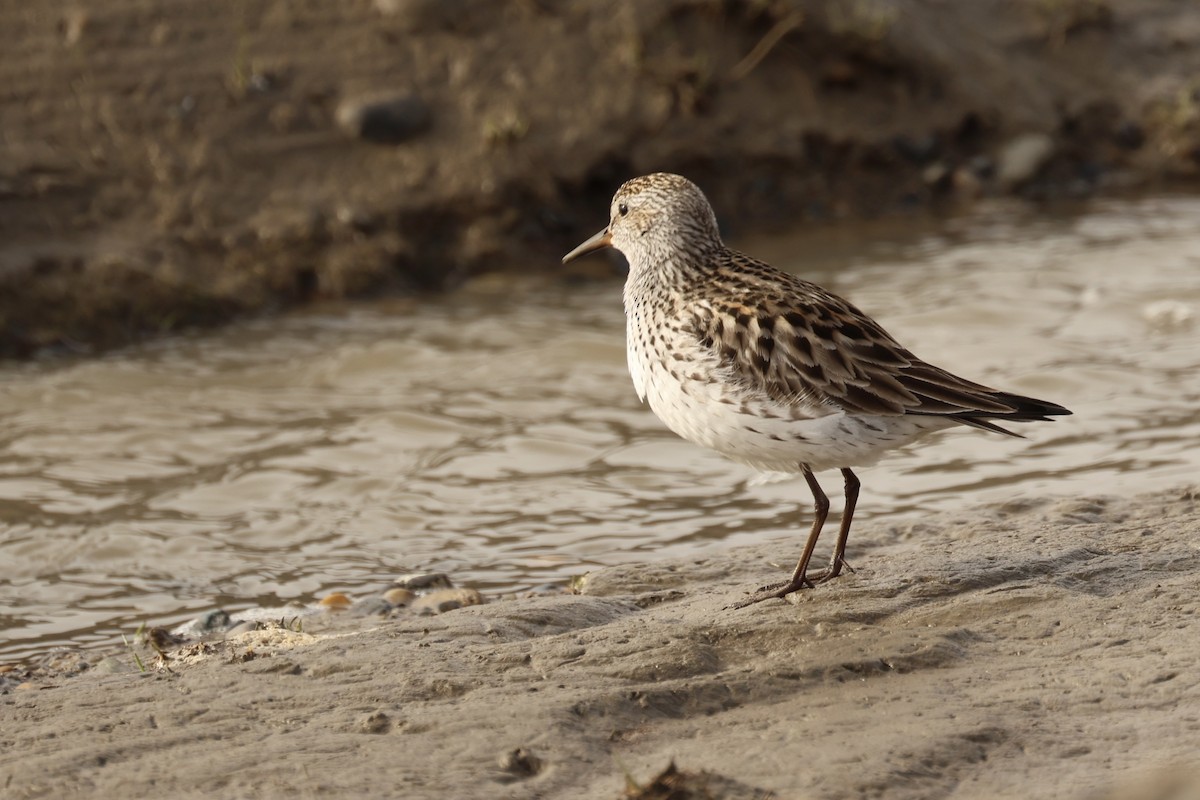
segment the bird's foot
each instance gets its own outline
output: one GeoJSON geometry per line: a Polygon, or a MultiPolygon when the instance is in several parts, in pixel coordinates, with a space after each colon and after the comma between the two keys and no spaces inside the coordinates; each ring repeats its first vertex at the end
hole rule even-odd
{"type": "Polygon", "coordinates": [[[806,576],[808,581],[813,585],[821,584],[829,581],[839,576],[843,570],[854,574],[856,571],[849,563],[843,560],[838,564],[832,564],[827,568],[816,573],[806,576]]]}
{"type": "Polygon", "coordinates": [[[788,581],[761,587],[750,597],[726,607],[726,609],[740,609],[769,599],[782,598],[787,595],[805,588],[813,588],[813,583],[805,577],[798,580],[788,581]]]}
{"type": "Polygon", "coordinates": [[[778,582],[758,587],[755,591],[755,594],[764,594],[790,587],[784,594],[804,588],[814,588],[814,584],[811,579],[806,576],[798,581],[791,580],[778,582]]]}

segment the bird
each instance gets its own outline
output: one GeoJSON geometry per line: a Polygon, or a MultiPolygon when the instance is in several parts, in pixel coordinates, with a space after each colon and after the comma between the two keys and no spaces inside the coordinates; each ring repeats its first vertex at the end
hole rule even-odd
{"type": "Polygon", "coordinates": [[[791,579],[762,587],[733,607],[740,608],[829,582],[848,568],[845,553],[861,484],[853,468],[872,465],[885,454],[936,431],[961,426],[1022,438],[998,423],[1045,421],[1072,413],[1056,403],[992,389],[921,360],[863,311],[838,295],[724,245],[715,214],[701,188],[681,175],[659,172],[627,180],[613,195],[608,226],[563,256],[563,264],[600,249],[616,248],[630,265],[623,292],[628,368],[636,393],[668,428],[683,438],[757,470],[803,475],[812,495],[815,518],[791,579]],[[814,473],[838,468],[844,480],[844,509],[830,562],[826,568],[810,573],[810,562],[829,511],[829,501],[814,473]]]}

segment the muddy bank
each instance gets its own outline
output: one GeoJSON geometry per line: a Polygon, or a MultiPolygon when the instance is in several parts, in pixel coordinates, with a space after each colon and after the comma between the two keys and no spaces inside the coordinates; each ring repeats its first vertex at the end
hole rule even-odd
{"type": "Polygon", "coordinates": [[[484,269],[552,269],[563,249],[600,225],[613,187],[631,175],[658,169],[684,171],[707,187],[727,224],[744,229],[936,208],[988,194],[1070,197],[1195,174],[1200,136],[1194,77],[1200,68],[1200,8],[1167,0],[1036,0],[954,3],[907,0],[836,3],[813,0],[751,4],[676,0],[496,3],[395,0],[299,6],[252,0],[196,6],[141,0],[116,0],[101,7],[9,3],[0,11],[3,63],[4,156],[0,168],[0,355],[23,355],[45,347],[84,349],[324,297],[442,286],[484,269]]]}
{"type": "Polygon", "coordinates": [[[3,731],[0,779],[7,797],[293,795],[617,798],[626,784],[625,771],[643,787],[672,760],[714,797],[1100,797],[1113,786],[1130,786],[1128,796],[1186,796],[1200,741],[1195,701],[1200,632],[1196,587],[1200,561],[1194,542],[1200,515],[1194,488],[1129,499],[1024,500],[893,528],[886,546],[850,548],[857,572],[797,598],[730,612],[724,606],[785,569],[800,545],[799,535],[703,559],[612,567],[587,576],[579,596],[501,600],[432,617],[389,620],[366,631],[236,636],[198,657],[174,657],[167,669],[138,673],[126,653],[126,672],[91,669],[76,677],[42,673],[0,696],[3,731]]]}

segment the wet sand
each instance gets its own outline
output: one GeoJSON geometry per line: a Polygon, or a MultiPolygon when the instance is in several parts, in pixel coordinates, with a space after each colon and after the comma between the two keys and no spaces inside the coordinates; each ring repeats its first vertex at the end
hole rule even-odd
{"type": "Polygon", "coordinates": [[[673,761],[691,777],[697,797],[1097,797],[1124,785],[1128,796],[1196,796],[1190,776],[1200,749],[1200,619],[1197,491],[1194,486],[1126,499],[1026,500],[937,516],[874,537],[883,547],[850,546],[855,573],[795,598],[732,612],[724,607],[761,582],[781,577],[802,543],[800,534],[702,559],[631,564],[590,574],[578,595],[497,601],[436,616],[371,623],[369,629],[236,637],[212,647],[206,657],[172,658],[169,669],[37,678],[0,696],[3,742],[0,777],[5,797],[278,796],[617,798],[626,790],[626,773],[642,785],[673,761]]]}

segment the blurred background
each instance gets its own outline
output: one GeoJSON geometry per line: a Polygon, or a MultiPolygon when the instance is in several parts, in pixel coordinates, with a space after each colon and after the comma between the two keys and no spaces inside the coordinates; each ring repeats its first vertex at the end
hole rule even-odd
{"type": "Polygon", "coordinates": [[[31,3],[0,4],[0,529],[0,660],[115,641],[143,621],[169,625],[212,609],[308,603],[330,591],[372,592],[405,570],[441,569],[495,597],[567,580],[595,565],[692,553],[775,536],[788,563],[806,528],[807,492],[793,481],[771,484],[673,437],[637,402],[625,373],[620,258],[595,257],[562,269],[561,253],[605,225],[610,194],[627,178],[659,169],[685,173],[709,193],[731,243],[848,296],[923,357],[979,381],[1061,402],[1077,413],[1014,443],[968,432],[867,472],[851,556],[916,537],[922,513],[974,504],[1183,487],[1200,473],[1200,349],[1194,345],[1200,302],[1200,5],[1169,0],[780,0],[773,2],[415,0],[31,3]]]}

